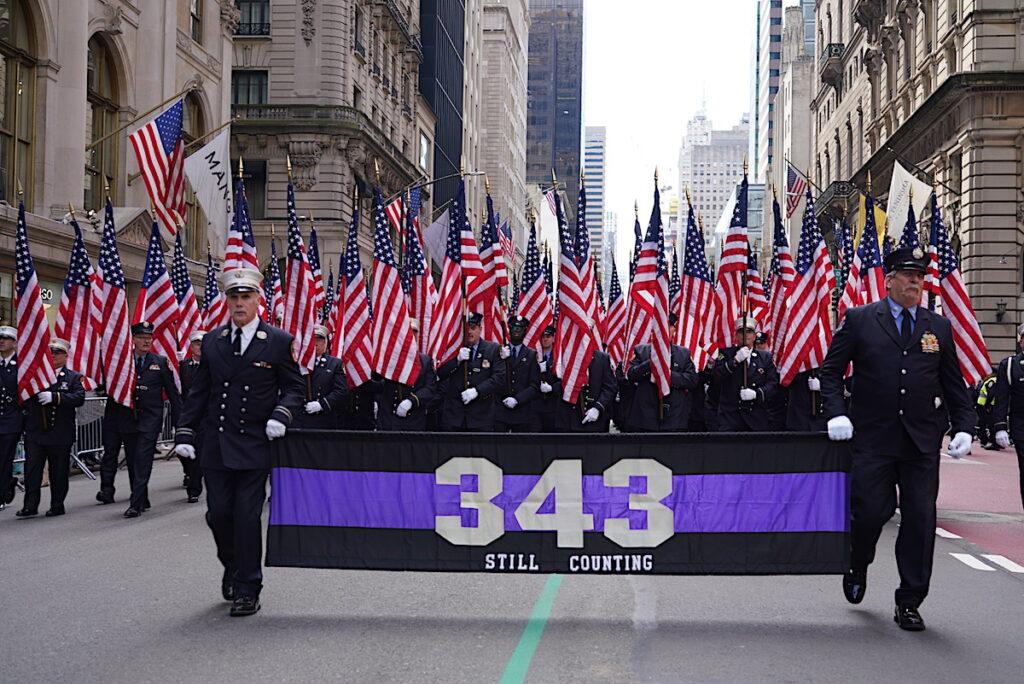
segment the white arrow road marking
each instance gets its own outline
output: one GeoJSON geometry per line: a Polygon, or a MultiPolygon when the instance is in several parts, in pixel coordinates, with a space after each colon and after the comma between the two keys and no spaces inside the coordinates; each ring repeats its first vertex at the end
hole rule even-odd
{"type": "Polygon", "coordinates": [[[989,561],[1000,566],[1013,573],[1024,573],[1024,567],[1009,559],[1001,555],[989,554],[982,554],[983,557],[989,561]]]}
{"type": "Polygon", "coordinates": [[[936,527],[936,535],[943,538],[950,539],[961,539],[961,536],[944,529],[940,527],[936,527]]]}
{"type": "Polygon", "coordinates": [[[987,565],[973,555],[961,553],[950,553],[950,555],[963,563],[973,569],[985,571],[995,571],[995,569],[987,565]]]}

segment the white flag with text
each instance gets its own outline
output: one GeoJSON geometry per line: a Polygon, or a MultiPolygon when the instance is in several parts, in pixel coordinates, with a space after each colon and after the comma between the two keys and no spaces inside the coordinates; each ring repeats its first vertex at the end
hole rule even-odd
{"type": "Polygon", "coordinates": [[[186,159],[184,164],[186,173],[197,199],[205,212],[209,227],[208,235],[214,254],[224,254],[226,249],[227,233],[232,221],[233,212],[231,166],[229,145],[230,139],[230,127],[227,127],[208,143],[186,159]]]}

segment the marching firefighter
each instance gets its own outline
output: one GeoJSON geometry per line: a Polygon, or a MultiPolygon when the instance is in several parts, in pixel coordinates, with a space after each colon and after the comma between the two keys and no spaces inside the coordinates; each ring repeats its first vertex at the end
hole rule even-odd
{"type": "Polygon", "coordinates": [[[555,393],[554,388],[558,383],[553,352],[553,347],[556,331],[554,325],[548,325],[543,330],[540,337],[541,351],[538,358],[539,376],[539,383],[538,387],[539,395],[536,405],[541,431],[546,433],[555,432],[555,410],[560,397],[555,393]]]}
{"type": "MultiPolygon", "coordinates": [[[[670,345],[670,394],[665,397],[659,397],[656,386],[651,380],[651,345],[645,344],[636,347],[626,376],[633,386],[634,396],[628,424],[637,432],[655,432],[660,431],[679,432],[688,430],[694,391],[701,382],[687,348],[674,344],[670,345]]],[[[672,313],[669,317],[669,339],[675,339],[678,322],[678,314],[672,313]]]]}
{"type": "Polygon", "coordinates": [[[1003,448],[1011,447],[1011,441],[1016,450],[1018,461],[1021,498],[1024,503],[1024,325],[1018,327],[1019,351],[1014,355],[1005,359],[1000,363],[996,372],[996,384],[992,391],[994,406],[992,410],[993,429],[997,445],[1003,448]]]}
{"type": "Polygon", "coordinates": [[[444,431],[488,432],[494,430],[494,397],[505,388],[505,365],[500,355],[499,344],[481,339],[482,314],[472,313],[466,317],[463,344],[456,357],[441,365],[438,370],[438,377],[442,386],[443,403],[440,428],[444,431]]]}
{"type": "Polygon", "coordinates": [[[294,416],[293,427],[311,429],[334,429],[338,427],[339,417],[339,407],[344,406],[348,393],[341,359],[328,355],[329,331],[324,325],[314,325],[315,358],[314,367],[306,377],[306,401],[301,412],[294,416]]]}
{"type": "Polygon", "coordinates": [[[779,387],[779,377],[770,352],[755,350],[754,345],[759,323],[747,315],[736,320],[734,345],[721,350],[714,361],[711,377],[714,395],[717,401],[716,430],[728,432],[767,431],[773,429],[769,409],[779,387]]]}
{"type": "Polygon", "coordinates": [[[508,322],[510,344],[501,348],[500,354],[505,368],[505,386],[499,388],[497,396],[500,400],[496,407],[495,432],[540,432],[540,418],[538,414],[538,400],[540,396],[540,368],[536,351],[527,347],[523,343],[530,321],[522,316],[514,316],[508,322]]]}
{"type": "Polygon", "coordinates": [[[581,389],[575,403],[566,402],[563,398],[563,384],[559,378],[552,387],[555,398],[555,432],[608,432],[617,389],[617,385],[609,354],[602,351],[595,351],[587,369],[587,381],[581,389]]]}
{"type": "MultiPolygon", "coordinates": [[[[428,414],[433,412],[439,398],[433,361],[428,354],[419,353],[420,370],[413,387],[388,379],[379,380],[379,392],[377,402],[377,430],[382,431],[428,431],[428,414]]],[[[410,324],[415,334],[419,331],[418,321],[410,318],[410,324]]]]}
{"type": "MultiPolygon", "coordinates": [[[[179,370],[182,388],[182,399],[183,403],[188,396],[201,360],[201,346],[205,331],[197,330],[189,336],[189,356],[181,362],[179,370]]],[[[182,465],[184,473],[183,485],[186,490],[187,499],[188,503],[197,503],[202,492],[202,474],[198,459],[190,459],[178,457],[182,465]]]]}
{"type": "Polygon", "coordinates": [[[17,341],[17,330],[10,326],[0,326],[0,510],[13,502],[16,492],[16,480],[13,474],[13,465],[17,447],[24,425],[24,413],[18,399],[17,341]]]}

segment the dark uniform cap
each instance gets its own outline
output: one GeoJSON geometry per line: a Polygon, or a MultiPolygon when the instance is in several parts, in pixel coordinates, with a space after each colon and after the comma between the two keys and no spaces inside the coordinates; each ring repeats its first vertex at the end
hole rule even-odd
{"type": "Polygon", "coordinates": [[[917,271],[921,273],[926,273],[929,259],[922,248],[918,247],[914,248],[904,247],[892,251],[884,260],[884,265],[886,273],[892,273],[899,270],[908,270],[917,271]]]}
{"type": "Polygon", "coordinates": [[[755,338],[755,344],[768,344],[768,335],[763,332],[757,332],[755,338]]]}
{"type": "Polygon", "coordinates": [[[481,313],[472,312],[467,314],[465,321],[467,325],[478,326],[482,325],[483,319],[483,314],[481,313]]]}
{"type": "Polygon", "coordinates": [[[548,335],[553,336],[556,334],[556,330],[553,325],[549,325],[544,328],[541,335],[548,335]]]}
{"type": "Polygon", "coordinates": [[[154,331],[154,324],[147,321],[142,321],[131,326],[131,333],[133,336],[142,335],[153,335],[154,331]]]}
{"type": "Polygon", "coordinates": [[[529,319],[521,316],[514,316],[509,319],[508,325],[511,330],[513,328],[518,329],[525,329],[529,327],[529,319]]]}

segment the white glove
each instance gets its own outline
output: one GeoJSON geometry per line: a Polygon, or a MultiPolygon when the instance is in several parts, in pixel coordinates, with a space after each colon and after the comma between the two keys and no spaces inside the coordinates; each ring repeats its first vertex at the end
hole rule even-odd
{"type": "Polygon", "coordinates": [[[973,438],[969,433],[959,432],[954,435],[947,448],[947,452],[952,458],[957,459],[970,454],[973,438]]]}
{"type": "Polygon", "coordinates": [[[809,377],[807,382],[809,390],[812,391],[817,392],[821,390],[821,386],[820,379],[813,377],[809,377]]]}
{"type": "Polygon", "coordinates": [[[478,397],[478,392],[476,388],[468,388],[461,393],[461,398],[464,404],[468,404],[474,400],[478,397]]]}
{"type": "Polygon", "coordinates": [[[286,430],[285,425],[274,419],[269,419],[266,424],[265,432],[267,437],[271,440],[285,436],[286,430]]]}
{"type": "Polygon", "coordinates": [[[743,401],[752,401],[756,399],[757,395],[756,391],[750,388],[741,388],[739,394],[740,399],[743,401]]]}
{"type": "Polygon", "coordinates": [[[470,357],[471,351],[468,347],[460,347],[458,354],[458,361],[468,361],[470,357]]]}
{"type": "Polygon", "coordinates": [[[503,400],[503,405],[509,409],[514,409],[518,406],[518,401],[513,397],[508,397],[503,400]]]}
{"type": "Polygon", "coordinates": [[[53,393],[49,391],[44,391],[37,394],[37,399],[41,405],[47,405],[53,402],[53,393]]]}
{"type": "Polygon", "coordinates": [[[500,349],[500,359],[508,359],[511,355],[511,350],[509,346],[503,345],[500,349]]]}
{"type": "Polygon", "coordinates": [[[397,405],[395,413],[400,418],[405,418],[411,410],[413,406],[412,400],[408,399],[404,399],[397,405]]]}
{"type": "Polygon", "coordinates": [[[750,358],[752,351],[750,347],[744,347],[739,348],[736,353],[734,358],[736,364],[742,363],[750,358]]]}
{"type": "Polygon", "coordinates": [[[173,449],[174,455],[184,458],[192,460],[196,459],[196,453],[193,445],[185,444],[178,444],[173,449]]]}
{"type": "Polygon", "coordinates": [[[543,393],[552,393],[553,389],[552,385],[546,382],[541,381],[540,386],[540,391],[543,393]]]}
{"type": "Polygon", "coordinates": [[[853,424],[847,416],[838,416],[829,420],[827,424],[829,439],[833,441],[846,441],[852,439],[853,433],[853,424]]]}
{"type": "Polygon", "coordinates": [[[1003,430],[996,432],[995,438],[996,444],[1002,448],[1006,448],[1010,446],[1010,438],[1007,431],[1003,430]]]}
{"type": "Polygon", "coordinates": [[[598,420],[600,414],[598,409],[595,407],[591,407],[593,408],[588,409],[581,421],[583,425],[584,424],[595,422],[598,420]]]}
{"type": "Polygon", "coordinates": [[[307,414],[316,414],[322,412],[323,408],[321,403],[318,401],[312,401],[305,404],[305,410],[307,414]]]}
{"type": "Polygon", "coordinates": [[[547,362],[543,361],[539,361],[539,369],[541,373],[543,373],[547,371],[547,362]]]}

